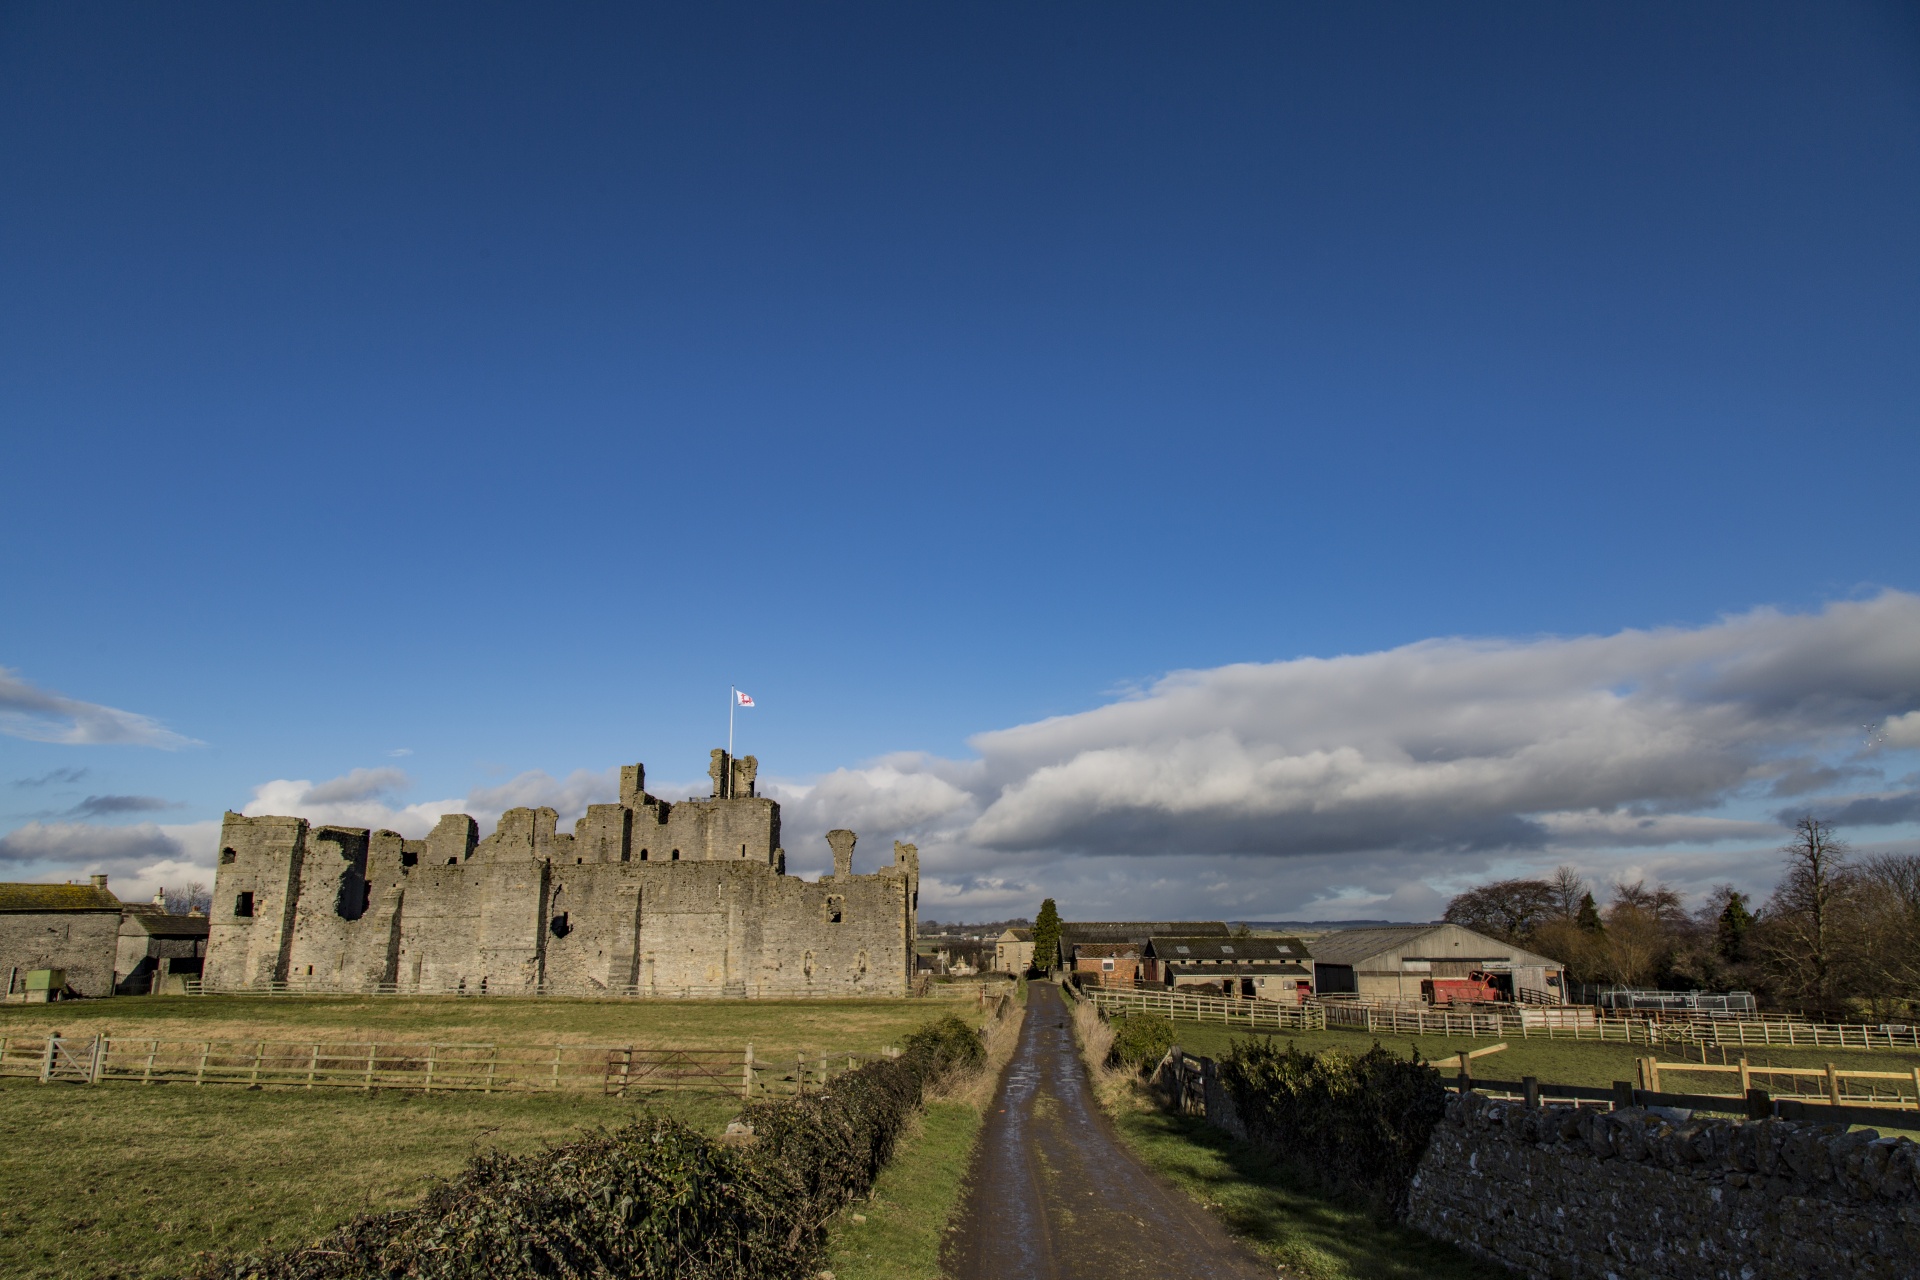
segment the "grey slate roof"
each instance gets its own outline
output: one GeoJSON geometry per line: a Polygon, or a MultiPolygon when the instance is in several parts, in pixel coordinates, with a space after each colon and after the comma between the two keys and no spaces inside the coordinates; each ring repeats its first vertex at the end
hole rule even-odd
{"type": "Polygon", "coordinates": [[[1321,964],[1353,965],[1377,956],[1390,955],[1395,962],[1403,955],[1422,954],[1421,943],[1431,935],[1458,932],[1482,943],[1475,954],[1462,959],[1484,959],[1506,957],[1519,964],[1537,964],[1558,968],[1560,963],[1518,946],[1446,922],[1343,930],[1319,936],[1313,943],[1313,960],[1321,964]]]}
{"type": "Polygon", "coordinates": [[[1144,945],[1149,938],[1158,935],[1203,936],[1228,936],[1230,931],[1224,922],[1164,921],[1160,922],[1062,922],[1060,935],[1064,945],[1092,942],[1123,942],[1144,945]]]}
{"type": "Polygon", "coordinates": [[[182,938],[203,938],[209,936],[210,922],[206,915],[181,915],[169,914],[162,908],[148,903],[128,907],[122,927],[134,926],[152,936],[182,938]]]}
{"type": "Polygon", "coordinates": [[[1279,961],[1298,962],[1309,958],[1308,948],[1298,938],[1191,936],[1155,936],[1149,942],[1153,956],[1164,961],[1185,963],[1203,960],[1250,961],[1279,961]]]}

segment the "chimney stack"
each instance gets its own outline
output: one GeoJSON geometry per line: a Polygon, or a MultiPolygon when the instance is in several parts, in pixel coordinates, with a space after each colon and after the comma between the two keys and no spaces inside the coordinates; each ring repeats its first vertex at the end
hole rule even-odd
{"type": "Polygon", "coordinates": [[[108,875],[103,873],[90,874],[90,882],[93,887],[103,889],[107,887],[108,881],[108,875]]]}

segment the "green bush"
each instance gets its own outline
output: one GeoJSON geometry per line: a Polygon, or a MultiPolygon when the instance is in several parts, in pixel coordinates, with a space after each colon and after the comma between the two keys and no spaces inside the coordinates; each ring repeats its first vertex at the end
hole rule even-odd
{"type": "Polygon", "coordinates": [[[1403,1212],[1414,1172],[1446,1103],[1439,1073],[1416,1056],[1404,1059],[1376,1044],[1358,1058],[1337,1048],[1313,1055],[1262,1037],[1235,1042],[1229,1056],[1220,1063],[1220,1074],[1251,1140],[1335,1190],[1362,1192],[1387,1213],[1403,1212]]]}
{"type": "Polygon", "coordinates": [[[1114,1035],[1110,1056],[1111,1062],[1136,1069],[1150,1068],[1159,1062],[1171,1048],[1175,1039],[1173,1023],[1170,1019],[1142,1013],[1123,1015],[1111,1023],[1114,1035]]]}
{"type": "Polygon", "coordinates": [[[817,1272],[827,1218],[869,1188],[930,1083],[981,1059],[980,1038],[957,1019],[947,1018],[914,1032],[900,1057],[870,1064],[836,1079],[815,1095],[745,1108],[755,1139],[746,1147],[721,1144],[660,1113],[522,1158],[486,1152],[414,1209],[361,1217],[309,1248],[207,1264],[195,1274],[203,1280],[450,1280],[633,1277],[643,1280],[794,1280],[817,1272]]]}

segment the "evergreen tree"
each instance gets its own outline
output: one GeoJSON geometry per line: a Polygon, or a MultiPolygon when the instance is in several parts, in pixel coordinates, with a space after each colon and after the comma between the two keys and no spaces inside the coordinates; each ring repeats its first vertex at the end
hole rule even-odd
{"type": "Polygon", "coordinates": [[[1043,901],[1033,929],[1034,952],[1033,957],[1033,967],[1042,974],[1052,971],[1058,963],[1058,949],[1060,934],[1060,919],[1054,900],[1050,898],[1043,901]]]}
{"type": "Polygon", "coordinates": [[[1755,919],[1747,908],[1745,895],[1731,891],[1727,896],[1726,907],[1719,916],[1716,932],[1717,948],[1722,958],[1730,963],[1740,963],[1746,959],[1746,936],[1755,919]]]}
{"type": "Polygon", "coordinates": [[[1583,895],[1575,922],[1581,929],[1591,933],[1603,932],[1603,926],[1594,897],[1590,891],[1583,895]]]}

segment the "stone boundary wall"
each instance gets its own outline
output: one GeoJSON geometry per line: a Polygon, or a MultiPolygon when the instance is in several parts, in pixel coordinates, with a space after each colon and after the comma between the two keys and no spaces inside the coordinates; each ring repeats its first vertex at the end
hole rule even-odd
{"type": "Polygon", "coordinates": [[[1612,1112],[1498,1102],[1469,1093],[1451,1095],[1413,1182],[1409,1223],[1423,1232],[1540,1280],[1794,1280],[1842,1276],[1857,1280],[1920,1276],[1920,1146],[1905,1138],[1886,1139],[1869,1130],[1783,1121],[1678,1120],[1676,1113],[1635,1108],[1612,1112]]]}

